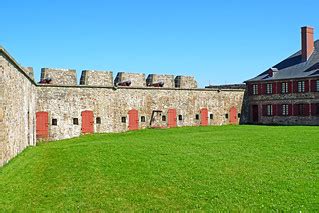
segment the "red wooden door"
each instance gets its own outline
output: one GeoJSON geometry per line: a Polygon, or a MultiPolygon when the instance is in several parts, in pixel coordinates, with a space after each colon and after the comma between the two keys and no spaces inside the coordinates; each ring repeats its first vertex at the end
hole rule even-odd
{"type": "Polygon", "coordinates": [[[207,126],[208,124],[208,109],[206,108],[202,108],[200,111],[201,116],[201,120],[200,125],[203,126],[207,126]]]}
{"type": "Polygon", "coordinates": [[[48,138],[48,112],[37,112],[36,115],[36,137],[39,138],[44,138],[42,139],[48,138]]]}
{"type": "Polygon", "coordinates": [[[84,111],[81,113],[82,119],[82,133],[93,133],[94,131],[94,118],[93,111],[84,111]]]}
{"type": "Polygon", "coordinates": [[[258,105],[252,105],[252,120],[254,123],[258,123],[258,105]]]}
{"type": "Polygon", "coordinates": [[[237,124],[237,111],[236,107],[232,107],[230,110],[229,123],[232,124],[237,124]]]}
{"type": "Polygon", "coordinates": [[[137,130],[139,126],[139,124],[138,111],[134,109],[130,110],[128,114],[129,114],[129,127],[128,125],[129,130],[137,130]]]}
{"type": "Polygon", "coordinates": [[[168,128],[174,127],[178,126],[177,125],[176,110],[177,109],[169,109],[168,112],[168,128]]]}

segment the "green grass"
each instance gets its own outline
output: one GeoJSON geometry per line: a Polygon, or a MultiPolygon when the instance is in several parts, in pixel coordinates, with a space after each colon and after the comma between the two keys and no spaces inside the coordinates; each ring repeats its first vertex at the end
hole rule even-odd
{"type": "Polygon", "coordinates": [[[43,144],[27,149],[0,170],[0,210],[5,211],[105,211],[173,210],[266,211],[272,210],[287,211],[319,211],[319,127],[280,127],[258,126],[222,126],[220,127],[194,127],[186,128],[146,130],[116,134],[100,134],[83,136],[78,138],[43,144]]]}

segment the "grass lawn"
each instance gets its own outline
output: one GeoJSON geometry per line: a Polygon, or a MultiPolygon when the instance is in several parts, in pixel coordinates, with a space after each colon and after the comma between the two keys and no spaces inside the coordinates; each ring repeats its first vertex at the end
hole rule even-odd
{"type": "Polygon", "coordinates": [[[221,126],[219,127],[188,127],[184,128],[145,130],[116,134],[100,134],[83,136],[78,138],[43,144],[29,148],[2,168],[0,168],[0,211],[102,211],[181,210],[258,211],[262,210],[303,211],[319,211],[319,127],[279,127],[257,126],[221,126]]]}

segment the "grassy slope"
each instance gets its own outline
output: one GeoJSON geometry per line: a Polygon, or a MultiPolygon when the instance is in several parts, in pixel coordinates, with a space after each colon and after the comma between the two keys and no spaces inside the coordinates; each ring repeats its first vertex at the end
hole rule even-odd
{"type": "Polygon", "coordinates": [[[0,209],[12,211],[48,210],[57,211],[65,210],[74,211],[81,210],[88,211],[111,210],[194,210],[198,209],[209,210],[301,210],[319,210],[319,127],[277,127],[255,126],[223,126],[221,127],[199,127],[162,130],[146,130],[117,134],[105,134],[89,135],[74,139],[40,145],[36,147],[29,148],[0,170],[0,209]]]}

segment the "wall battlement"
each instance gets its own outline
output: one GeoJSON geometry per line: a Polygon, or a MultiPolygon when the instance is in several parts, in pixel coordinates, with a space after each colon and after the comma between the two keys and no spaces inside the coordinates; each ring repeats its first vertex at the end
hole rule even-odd
{"type": "Polygon", "coordinates": [[[46,81],[51,84],[56,85],[77,85],[77,81],[76,70],[74,69],[64,69],[46,68],[42,68],[41,71],[41,77],[40,82],[44,82],[46,81]]]}
{"type": "Polygon", "coordinates": [[[87,70],[83,70],[81,75],[80,84],[80,85],[95,86],[99,86],[112,87],[113,85],[113,72],[111,71],[103,71],[87,70]]]}
{"type": "MultiPolygon", "coordinates": [[[[194,77],[188,76],[177,76],[166,74],[149,74],[147,78],[145,78],[146,74],[140,73],[118,72],[113,82],[113,72],[111,71],[83,70],[81,74],[79,85],[106,87],[120,86],[129,87],[141,87],[139,88],[148,87],[170,88],[193,89],[197,89],[197,82],[194,77]]],[[[63,86],[77,86],[76,70],[72,69],[43,68],[42,68],[41,71],[41,78],[39,84],[47,84],[63,86]]],[[[33,72],[33,68],[29,67],[24,68],[25,72],[30,76],[30,78],[34,79],[33,72]]]]}

